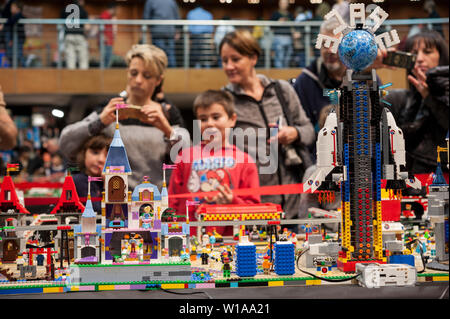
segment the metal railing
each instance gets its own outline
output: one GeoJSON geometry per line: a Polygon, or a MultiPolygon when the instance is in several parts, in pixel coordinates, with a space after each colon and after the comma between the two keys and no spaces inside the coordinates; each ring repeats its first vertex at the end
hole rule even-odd
{"type": "MultiPolygon", "coordinates": [[[[132,20],[122,20],[80,19],[78,24],[91,26],[87,36],[90,59],[90,67],[106,68],[104,59],[106,50],[104,40],[105,26],[112,25],[120,30],[115,35],[115,50],[122,53],[114,56],[112,66],[124,66],[123,55],[133,43],[151,43],[151,27],[160,25],[175,26],[181,36],[175,40],[174,52],[175,62],[168,67],[181,67],[185,68],[196,67],[205,68],[220,67],[220,60],[214,40],[217,31],[224,26],[232,26],[236,28],[247,28],[254,32],[256,27],[262,29],[262,36],[258,40],[263,51],[257,67],[265,68],[280,67],[275,63],[279,56],[282,45],[274,45],[280,30],[285,30],[285,34],[301,36],[288,43],[290,53],[286,63],[282,67],[303,67],[307,65],[320,53],[313,47],[322,21],[285,22],[245,20],[132,20]],[[190,31],[190,26],[213,26],[215,32],[202,34],[202,36],[193,36],[190,31]]],[[[7,50],[0,52],[0,67],[50,67],[63,68],[65,61],[64,55],[65,19],[22,19],[13,27],[12,36],[12,48],[9,47],[9,57],[11,61],[7,61],[7,50]],[[27,61],[24,66],[19,60],[20,56],[19,52],[24,41],[20,39],[17,31],[19,24],[23,24],[26,28],[38,26],[42,30],[40,36],[27,37],[27,41],[22,49],[26,51],[27,61]],[[32,46],[37,41],[40,45],[32,46]],[[33,62],[33,55],[37,62],[33,62]]],[[[387,31],[396,28],[401,38],[405,37],[412,26],[421,25],[430,28],[440,25],[444,30],[448,30],[449,17],[437,19],[423,19],[389,20],[385,21],[379,32],[387,31]]],[[[0,19],[0,24],[5,22],[5,19],[0,19]]],[[[444,34],[448,38],[448,31],[444,34]]]]}

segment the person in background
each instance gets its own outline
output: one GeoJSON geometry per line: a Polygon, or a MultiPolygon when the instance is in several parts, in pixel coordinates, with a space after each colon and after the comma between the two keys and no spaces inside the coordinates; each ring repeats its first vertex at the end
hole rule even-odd
{"type": "Polygon", "coordinates": [[[58,153],[55,153],[51,158],[50,172],[50,176],[52,176],[52,178],[61,179],[62,176],[62,180],[63,179],[66,169],[63,160],[62,156],[58,153]]]}
{"type": "MultiPolygon", "coordinates": [[[[433,19],[437,19],[441,16],[437,13],[436,8],[436,3],[432,0],[426,0],[423,6],[424,10],[428,13],[428,18],[433,19]]],[[[443,37],[445,37],[442,24],[431,24],[430,26],[431,30],[433,30],[437,32],[443,37]]]]}
{"type": "Polygon", "coordinates": [[[13,0],[8,2],[5,6],[4,10],[7,10],[9,7],[10,12],[8,16],[7,20],[4,25],[0,25],[0,31],[4,31],[5,43],[6,52],[5,53],[9,63],[13,66],[14,42],[14,27],[17,31],[17,42],[15,43],[16,47],[17,67],[25,67],[25,59],[23,53],[23,47],[26,39],[25,28],[24,24],[19,24],[18,21],[26,17],[22,14],[23,4],[20,0],[13,0]]]}
{"type": "Polygon", "coordinates": [[[352,1],[344,0],[335,0],[335,4],[332,6],[332,10],[336,10],[338,12],[345,22],[349,23],[350,17],[350,2],[352,1]]]}
{"type": "Polygon", "coordinates": [[[28,172],[29,161],[31,157],[32,151],[32,150],[29,146],[25,145],[22,145],[17,148],[17,157],[16,157],[12,159],[12,163],[16,163],[19,164],[19,169],[20,173],[17,173],[26,180],[27,180],[30,175],[28,172]]]}
{"type": "MultiPolygon", "coordinates": [[[[292,31],[291,27],[273,27],[273,37],[272,48],[275,53],[274,60],[274,64],[275,68],[286,68],[290,67],[290,63],[293,51],[293,46],[292,31]]],[[[271,20],[281,22],[293,21],[294,19],[293,15],[288,11],[289,5],[289,0],[278,0],[278,10],[271,15],[271,20]]]]}
{"type": "MultiPolygon", "coordinates": [[[[236,127],[245,130],[255,130],[257,144],[249,143],[249,139],[244,139],[243,145],[235,144],[240,148],[254,158],[259,170],[261,186],[291,184],[300,183],[305,169],[313,164],[307,147],[315,141],[314,129],[304,110],[293,88],[286,80],[275,80],[256,72],[255,66],[261,53],[261,49],[256,41],[247,30],[238,30],[225,36],[219,48],[222,60],[222,69],[230,82],[223,88],[233,94],[235,101],[235,107],[237,116],[236,127]],[[262,154],[271,154],[275,140],[278,144],[275,161],[263,157],[262,154]],[[276,133],[269,129],[279,123],[279,129],[276,133]]],[[[262,196],[262,201],[276,203],[282,205],[287,218],[296,218],[299,206],[299,195],[272,195],[270,196],[262,196]]]]}
{"type": "MultiPolygon", "coordinates": [[[[215,31],[214,38],[214,42],[216,50],[216,53],[219,54],[218,49],[221,42],[223,38],[226,34],[235,30],[235,27],[232,25],[226,24],[228,25],[221,25],[217,26],[215,31]]],[[[222,17],[222,20],[230,20],[232,19],[228,16],[226,15],[222,17]]],[[[221,62],[219,58],[218,65],[220,68],[221,66],[221,62]]]]}
{"type": "MultiPolygon", "coordinates": [[[[114,26],[110,24],[106,24],[108,25],[104,25],[104,35],[103,39],[104,43],[104,48],[103,57],[104,67],[107,68],[111,67],[112,61],[114,41],[114,26]]],[[[110,20],[115,19],[116,15],[117,4],[114,2],[110,2],[105,10],[101,13],[99,18],[105,20],[110,20]]]]}
{"type": "MultiPolygon", "coordinates": [[[[293,43],[294,55],[295,65],[298,67],[305,67],[305,50],[304,41],[301,33],[302,29],[296,28],[295,32],[293,32],[293,43]]],[[[312,19],[312,14],[310,10],[305,11],[305,10],[302,6],[298,6],[295,10],[295,17],[294,21],[300,22],[312,19]]]]}
{"type": "Polygon", "coordinates": [[[140,184],[144,176],[149,176],[151,182],[160,187],[162,186],[163,171],[162,167],[163,161],[169,162],[168,156],[170,152],[171,138],[177,135],[176,130],[178,126],[185,126],[179,110],[175,106],[153,101],[152,97],[156,88],[164,78],[164,73],[167,66],[167,57],[163,50],[153,45],[143,44],[141,45],[133,45],[126,55],[127,67],[127,83],[125,92],[120,96],[111,98],[102,109],[93,112],[81,121],[68,125],[62,130],[59,142],[61,152],[69,162],[73,164],[76,151],[87,138],[102,133],[112,137],[115,131],[116,111],[116,104],[124,104],[138,106],[139,110],[130,117],[125,113],[119,112],[120,132],[123,141],[126,146],[128,157],[133,173],[129,178],[130,189],[140,184]]]}
{"type": "MultiPolygon", "coordinates": [[[[175,25],[150,25],[151,31],[152,44],[164,50],[168,57],[168,67],[176,67],[175,45],[175,41],[179,39],[180,34],[177,30],[175,25]]],[[[147,0],[144,7],[143,19],[158,20],[176,20],[180,19],[178,6],[175,0],[147,0]]]]}
{"type": "Polygon", "coordinates": [[[30,151],[27,168],[26,170],[29,176],[38,175],[42,175],[43,160],[41,156],[41,153],[42,149],[41,149],[36,148],[32,140],[26,139],[22,141],[21,146],[24,146],[30,149],[30,151]]]}
{"type": "MultiPolygon", "coordinates": [[[[213,39],[214,27],[211,25],[189,25],[189,30],[191,41],[191,52],[190,54],[192,67],[199,68],[203,67],[208,68],[212,66],[212,58],[214,55],[214,50],[213,48],[214,44],[213,39]]],[[[213,16],[210,12],[206,10],[200,5],[196,5],[196,7],[188,12],[186,19],[189,20],[213,20],[213,16]]]]}
{"type": "MultiPolygon", "coordinates": [[[[320,51],[320,56],[313,61],[310,65],[303,69],[301,73],[295,80],[293,86],[308,117],[314,126],[316,134],[319,130],[318,120],[321,109],[325,106],[331,104],[330,98],[324,95],[323,89],[335,89],[341,87],[343,78],[347,70],[346,66],[341,62],[337,53],[331,52],[331,49],[323,46],[320,51]]],[[[338,38],[340,34],[334,35],[332,30],[340,25],[336,19],[330,19],[323,22],[320,28],[320,33],[332,37],[338,38]]],[[[381,62],[385,52],[379,51],[377,58],[371,68],[376,68],[385,66],[381,62]]],[[[315,159],[315,152],[316,154],[315,144],[310,146],[310,151],[315,159]]]]}
{"type": "Polygon", "coordinates": [[[17,138],[18,132],[17,128],[14,122],[11,118],[6,108],[6,103],[4,97],[3,90],[0,84],[0,150],[8,150],[14,148],[17,142],[17,138]]]}
{"type": "MultiPolygon", "coordinates": [[[[100,134],[88,138],[77,152],[77,162],[80,172],[72,176],[75,184],[78,196],[82,198],[87,198],[88,192],[88,177],[101,177],[103,168],[106,160],[107,155],[112,139],[104,134],[100,134]]],[[[91,197],[95,199],[102,197],[103,185],[103,181],[91,181],[90,190],[91,197]]],[[[93,200],[93,205],[94,209],[97,213],[101,213],[101,203],[97,200],[93,200]]]]}
{"type": "Polygon", "coordinates": [[[88,44],[85,33],[89,30],[89,26],[83,23],[76,24],[76,21],[73,20],[73,16],[76,11],[73,6],[77,6],[79,11],[79,19],[88,19],[88,14],[84,7],[84,0],[70,0],[62,10],[60,16],[62,19],[66,19],[64,26],[65,37],[64,38],[64,47],[67,69],[76,69],[77,63],[80,69],[89,69],[89,53],[88,44]]]}
{"type": "Polygon", "coordinates": [[[435,172],[437,160],[436,147],[444,145],[449,126],[449,53],[447,43],[437,31],[424,31],[406,40],[404,50],[417,55],[415,65],[408,77],[410,89],[391,89],[384,99],[391,104],[390,108],[396,120],[396,124],[402,129],[405,140],[406,158],[406,169],[412,173],[428,173],[435,172]]]}
{"type": "MultiPolygon", "coordinates": [[[[256,195],[240,196],[233,194],[233,189],[246,188],[259,188],[259,181],[257,167],[253,159],[234,145],[230,144],[230,129],[235,126],[237,116],[234,109],[233,97],[229,92],[221,90],[208,90],[197,96],[194,102],[194,114],[199,121],[202,138],[201,143],[190,148],[186,148],[181,151],[176,161],[176,167],[171,176],[169,187],[169,194],[192,193],[192,198],[198,192],[220,191],[215,197],[199,198],[200,202],[211,204],[251,204],[260,202],[260,197],[256,195]],[[218,165],[215,163],[223,163],[218,165]]],[[[178,214],[183,214],[186,210],[185,199],[169,199],[171,207],[175,208],[178,214]]],[[[226,227],[215,227],[218,233],[225,235],[232,235],[232,226],[226,227]]],[[[194,211],[189,211],[189,220],[196,220],[194,211]]],[[[196,229],[192,229],[193,233],[196,234],[196,229]]]]}
{"type": "MultiPolygon", "coordinates": [[[[312,19],[314,21],[323,21],[325,16],[331,9],[330,5],[326,2],[323,2],[318,5],[314,11],[314,15],[312,19]]],[[[318,35],[320,31],[320,26],[311,26],[311,49],[314,53],[312,55],[316,57],[316,58],[320,56],[320,51],[316,49],[315,48],[315,43],[318,35]]]]}
{"type": "MultiPolygon", "coordinates": [[[[323,88],[332,89],[340,87],[347,68],[340,60],[337,53],[332,53],[329,48],[322,47],[320,51],[320,57],[314,60],[310,65],[305,68],[295,81],[294,88],[308,117],[314,126],[317,133],[319,129],[318,121],[320,110],[325,106],[330,104],[331,102],[328,96],[324,96],[323,92],[323,88]]],[[[323,22],[320,29],[320,33],[326,35],[334,37],[340,37],[333,34],[333,29],[338,26],[337,20],[332,19],[323,22]]]]}

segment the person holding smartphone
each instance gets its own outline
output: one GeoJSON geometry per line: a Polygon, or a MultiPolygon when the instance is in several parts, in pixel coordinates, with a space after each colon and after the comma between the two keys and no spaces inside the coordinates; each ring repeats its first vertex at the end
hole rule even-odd
{"type": "Polygon", "coordinates": [[[435,172],[437,160],[436,150],[438,145],[443,145],[449,128],[449,68],[448,64],[449,58],[448,45],[442,36],[437,31],[424,31],[406,39],[404,51],[417,55],[413,69],[408,72],[409,89],[400,89],[390,90],[385,100],[391,104],[390,108],[396,120],[397,124],[402,130],[405,138],[406,158],[406,170],[413,173],[428,173],[435,172]]]}
{"type": "Polygon", "coordinates": [[[69,125],[62,130],[59,143],[61,152],[69,162],[75,162],[76,151],[88,137],[103,133],[110,137],[114,135],[116,116],[116,108],[118,104],[125,104],[132,107],[124,112],[119,111],[120,132],[127,149],[127,153],[133,173],[129,178],[131,189],[139,184],[144,176],[148,176],[153,183],[161,188],[163,174],[162,167],[163,161],[169,161],[170,141],[176,127],[184,127],[184,123],[179,110],[175,106],[157,102],[151,99],[155,90],[163,80],[165,70],[168,64],[166,55],[163,50],[153,45],[142,44],[144,45],[134,45],[126,56],[127,68],[127,89],[118,96],[111,99],[101,111],[95,111],[82,120],[69,125]]]}

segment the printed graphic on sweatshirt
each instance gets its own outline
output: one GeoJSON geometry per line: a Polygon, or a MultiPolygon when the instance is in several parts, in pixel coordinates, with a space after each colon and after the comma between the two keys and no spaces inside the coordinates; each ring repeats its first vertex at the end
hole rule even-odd
{"type": "Polygon", "coordinates": [[[235,160],[231,157],[213,157],[211,158],[195,160],[193,163],[187,186],[188,190],[193,193],[198,192],[207,192],[216,190],[219,185],[225,186],[226,185],[233,189],[229,170],[235,168],[235,160]]]}

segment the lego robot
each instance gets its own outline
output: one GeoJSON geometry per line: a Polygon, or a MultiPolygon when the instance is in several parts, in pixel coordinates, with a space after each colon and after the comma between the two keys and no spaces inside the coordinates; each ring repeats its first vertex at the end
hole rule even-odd
{"type": "Polygon", "coordinates": [[[400,43],[396,30],[392,30],[375,36],[375,32],[389,15],[378,6],[366,19],[364,4],[350,4],[350,25],[347,25],[334,9],[326,15],[324,19],[337,19],[340,25],[332,31],[336,35],[343,33],[339,38],[319,34],[316,44],[317,50],[323,46],[330,48],[333,53],[338,53],[341,61],[348,67],[341,89],[325,90],[324,94],[329,96],[335,108],[328,116],[323,127],[319,133],[317,141],[317,169],[303,185],[305,191],[334,191],[340,189],[342,198],[342,223],[341,228],[342,250],[339,254],[338,267],[345,272],[355,272],[355,263],[386,263],[383,253],[381,222],[381,180],[386,179],[386,189],[399,192],[406,187],[420,188],[422,183],[405,169],[405,144],[402,131],[396,124],[392,113],[382,105],[386,89],[390,84],[382,86],[378,83],[375,70],[365,71],[376,59],[378,50],[400,43]]]}

